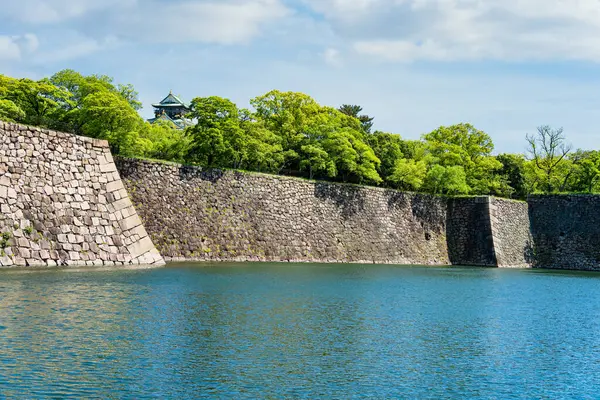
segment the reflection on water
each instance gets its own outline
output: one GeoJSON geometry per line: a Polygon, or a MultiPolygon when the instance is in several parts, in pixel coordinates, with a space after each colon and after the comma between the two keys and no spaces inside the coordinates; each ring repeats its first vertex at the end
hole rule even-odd
{"type": "Polygon", "coordinates": [[[597,377],[600,372],[600,315],[600,275],[514,270],[364,266],[239,264],[210,266],[175,265],[164,269],[136,271],[0,273],[0,397],[49,398],[195,398],[202,397],[251,398],[313,397],[342,398],[354,397],[483,398],[595,397],[600,391],[597,377]]]}

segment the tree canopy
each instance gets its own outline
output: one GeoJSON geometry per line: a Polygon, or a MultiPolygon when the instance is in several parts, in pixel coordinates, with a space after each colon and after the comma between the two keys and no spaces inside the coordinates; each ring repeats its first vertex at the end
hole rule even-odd
{"type": "Polygon", "coordinates": [[[250,109],[239,107],[229,99],[215,96],[193,98],[188,117],[194,123],[184,130],[164,120],[149,124],[138,113],[142,106],[136,90],[131,84],[115,82],[113,78],[103,75],[87,75],[68,69],[41,80],[17,79],[0,74],[0,120],[54,129],[108,140],[113,152],[118,155],[169,160],[218,168],[231,168],[342,182],[366,184],[397,189],[451,195],[493,195],[522,199],[532,193],[552,193],[569,192],[600,193],[600,152],[593,150],[571,150],[562,129],[541,125],[533,135],[525,135],[528,150],[527,154],[493,154],[494,147],[491,136],[468,123],[441,126],[423,135],[420,140],[407,140],[397,134],[373,130],[374,118],[364,113],[360,105],[344,104],[337,108],[321,105],[307,94],[274,90],[250,100],[250,109]]]}

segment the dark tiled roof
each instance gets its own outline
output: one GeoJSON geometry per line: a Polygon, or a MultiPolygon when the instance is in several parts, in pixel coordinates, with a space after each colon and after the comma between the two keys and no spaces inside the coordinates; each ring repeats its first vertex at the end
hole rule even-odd
{"type": "Polygon", "coordinates": [[[185,103],[178,97],[170,92],[169,95],[164,98],[161,102],[156,104],[151,104],[155,107],[167,107],[182,106],[186,108],[190,107],[185,103]]]}

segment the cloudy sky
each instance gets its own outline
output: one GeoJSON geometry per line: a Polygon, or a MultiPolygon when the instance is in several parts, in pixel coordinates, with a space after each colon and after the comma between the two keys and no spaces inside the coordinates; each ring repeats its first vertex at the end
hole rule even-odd
{"type": "Polygon", "coordinates": [[[376,129],[402,134],[404,138],[415,138],[439,126],[468,121],[491,135],[496,143],[496,152],[522,152],[525,147],[524,135],[543,123],[562,128],[574,147],[600,148],[600,0],[17,0],[0,0],[0,72],[15,77],[41,78],[68,67],[86,74],[98,73],[113,76],[117,82],[134,84],[145,106],[142,115],[151,116],[150,103],[161,99],[171,89],[186,100],[199,96],[216,95],[233,99],[239,106],[248,106],[249,99],[273,89],[307,92],[322,104],[337,106],[343,103],[360,104],[375,120],[376,129]]]}

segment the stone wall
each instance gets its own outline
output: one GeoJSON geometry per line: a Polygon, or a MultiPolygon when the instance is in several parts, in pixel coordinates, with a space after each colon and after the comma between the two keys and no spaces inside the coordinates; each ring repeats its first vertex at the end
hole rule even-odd
{"type": "Polygon", "coordinates": [[[449,260],[454,265],[481,266],[496,266],[497,262],[494,248],[489,211],[489,197],[471,197],[467,198],[448,198],[447,225],[447,237],[449,260]]]}
{"type": "Polygon", "coordinates": [[[511,268],[524,268],[531,267],[533,260],[533,242],[530,230],[530,224],[528,206],[526,202],[495,198],[489,198],[490,219],[492,232],[494,252],[496,257],[496,265],[500,267],[511,268]]]}
{"type": "Polygon", "coordinates": [[[449,264],[446,240],[446,201],[442,198],[358,186],[309,181],[287,177],[230,171],[208,170],[171,164],[128,159],[117,159],[116,164],[138,212],[158,249],[167,260],[248,260],[393,263],[400,264],[449,264]]]}
{"type": "Polygon", "coordinates": [[[113,160],[107,142],[62,133],[0,122],[0,266],[79,266],[164,264],[157,247],[167,260],[228,260],[344,262],[519,267],[600,270],[600,195],[531,196],[527,203],[489,197],[447,198],[359,186],[309,181],[281,176],[204,169],[165,163],[126,159],[113,160]]]}
{"type": "Polygon", "coordinates": [[[81,266],[148,264],[160,265],[164,262],[146,232],[123,186],[113,161],[107,142],[41,129],[0,122],[0,266],[54,266],[58,265],[81,266]]]}
{"type": "Polygon", "coordinates": [[[528,199],[529,211],[534,246],[534,267],[581,270],[600,270],[600,195],[555,195],[553,196],[532,196],[528,199]]]}

